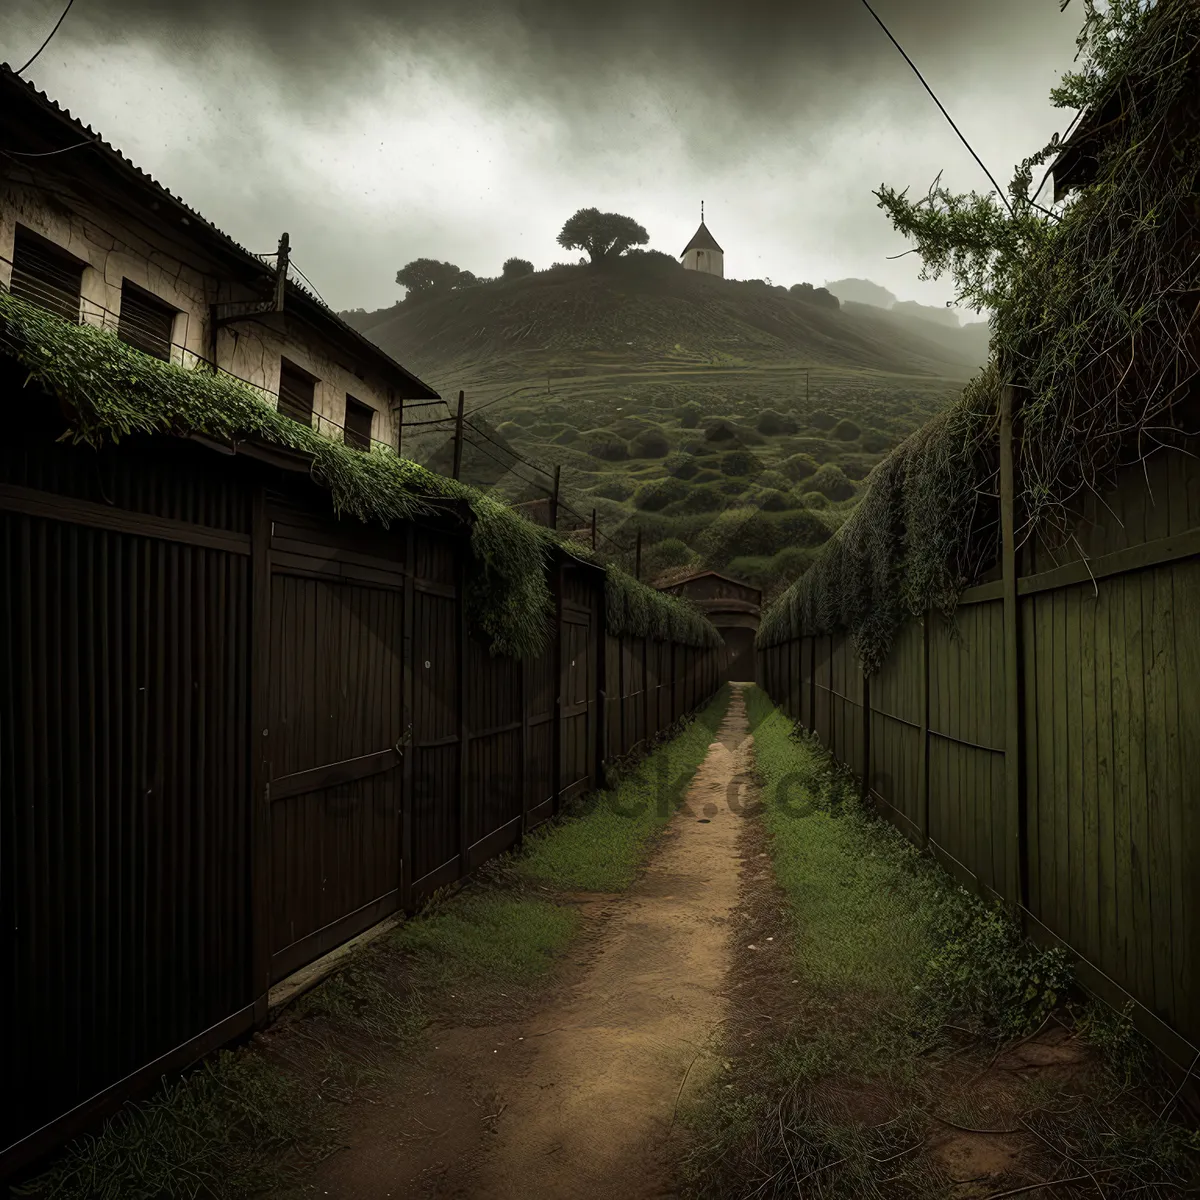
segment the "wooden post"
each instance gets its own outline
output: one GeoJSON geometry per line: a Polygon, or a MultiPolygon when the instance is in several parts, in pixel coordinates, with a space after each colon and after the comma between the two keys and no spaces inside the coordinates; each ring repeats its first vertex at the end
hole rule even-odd
{"type": "Polygon", "coordinates": [[[456,480],[460,479],[462,455],[464,415],[464,392],[460,390],[458,396],[458,400],[454,440],[454,447],[452,477],[456,480]]]}
{"type": "Polygon", "coordinates": [[[560,493],[561,471],[561,465],[556,465],[554,473],[553,489],[550,506],[550,520],[551,528],[557,529],[558,525],[558,514],[560,493]]]}
{"type": "Polygon", "coordinates": [[[871,786],[870,774],[871,766],[870,743],[871,717],[870,692],[870,680],[864,668],[862,675],[862,706],[863,710],[862,727],[861,763],[862,777],[862,795],[864,800],[870,800],[871,786]]]}
{"type": "Polygon", "coordinates": [[[466,585],[466,549],[464,545],[459,551],[459,559],[457,572],[458,614],[457,630],[458,666],[458,787],[460,878],[465,877],[470,869],[468,852],[470,843],[468,796],[469,788],[469,733],[467,717],[467,700],[469,684],[466,585]]]}
{"type": "Polygon", "coordinates": [[[929,844],[929,791],[930,699],[929,674],[930,668],[930,623],[933,611],[927,609],[922,616],[922,637],[923,641],[921,683],[921,721],[919,755],[918,804],[919,823],[923,847],[929,844]]]}
{"type": "MultiPolygon", "coordinates": [[[[402,686],[403,690],[402,719],[405,735],[413,733],[415,690],[414,632],[415,626],[415,576],[416,566],[414,526],[409,522],[405,543],[405,569],[403,603],[402,656],[402,686]]],[[[411,912],[414,908],[412,863],[413,849],[414,762],[416,755],[416,734],[407,738],[400,770],[402,775],[400,905],[403,912],[411,912]]]]}
{"type": "Polygon", "coordinates": [[[281,236],[278,246],[274,299],[275,312],[283,312],[286,290],[286,281],[290,255],[289,236],[285,231],[281,236]]]}
{"type": "Polygon", "coordinates": [[[597,524],[596,509],[593,507],[591,514],[591,547],[593,551],[596,549],[597,541],[597,524]]]}
{"type": "Polygon", "coordinates": [[[251,528],[251,648],[250,695],[251,729],[251,828],[252,848],[251,903],[252,987],[255,1025],[262,1027],[268,1019],[268,995],[271,983],[270,899],[271,889],[271,815],[269,739],[271,647],[272,638],[270,541],[271,529],[264,487],[255,487],[252,497],[251,528]]]}
{"type": "Polygon", "coordinates": [[[562,730],[563,686],[563,654],[562,650],[563,628],[563,598],[564,582],[563,565],[560,557],[552,573],[555,609],[553,662],[554,666],[554,692],[552,765],[553,783],[553,811],[556,815],[560,810],[560,800],[562,788],[562,730]]]}
{"type": "Polygon", "coordinates": [[[641,575],[642,535],[640,528],[636,533],[635,556],[635,578],[640,581],[641,575]]]}
{"type": "Polygon", "coordinates": [[[1028,902],[1028,869],[1024,777],[1024,741],[1021,666],[1020,620],[1015,535],[1014,387],[1007,383],[1001,392],[999,463],[1002,548],[1006,735],[1005,760],[1007,833],[1009,865],[1006,899],[1013,908],[1026,909],[1028,902]]]}
{"type": "Polygon", "coordinates": [[[397,453],[398,457],[403,457],[403,438],[404,416],[404,399],[402,395],[399,400],[399,404],[397,422],[397,453]]]}

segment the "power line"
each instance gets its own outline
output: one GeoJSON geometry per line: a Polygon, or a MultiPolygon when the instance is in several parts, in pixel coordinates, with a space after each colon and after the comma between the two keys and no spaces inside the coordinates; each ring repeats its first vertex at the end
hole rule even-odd
{"type": "Polygon", "coordinates": [[[993,185],[1009,213],[1012,217],[1012,207],[1006,195],[983,161],[974,150],[913,61],[903,49],[879,16],[875,12],[868,0],[861,0],[864,6],[908,64],[962,142],[993,185]]]}
{"type": "Polygon", "coordinates": [[[46,39],[30,59],[19,69],[14,74],[19,77],[33,64],[55,35],[73,4],[75,0],[68,0],[66,7],[46,39]]]}
{"type": "Polygon", "coordinates": [[[97,139],[91,138],[58,149],[41,152],[24,152],[10,149],[3,151],[6,155],[23,158],[39,158],[57,155],[76,149],[96,144],[97,139]]]}
{"type": "Polygon", "coordinates": [[[515,459],[524,463],[531,468],[540,472],[549,478],[553,478],[553,472],[546,470],[536,463],[521,454],[509,445],[499,442],[488,434],[485,430],[480,428],[468,419],[464,419],[464,424],[468,426],[478,434],[506,453],[511,455],[515,459]]]}
{"type": "Polygon", "coordinates": [[[473,441],[468,442],[474,448],[500,465],[505,468],[506,472],[510,473],[528,485],[540,491],[547,491],[545,485],[538,481],[529,479],[516,470],[511,464],[505,462],[491,452],[485,447],[473,441]]]}

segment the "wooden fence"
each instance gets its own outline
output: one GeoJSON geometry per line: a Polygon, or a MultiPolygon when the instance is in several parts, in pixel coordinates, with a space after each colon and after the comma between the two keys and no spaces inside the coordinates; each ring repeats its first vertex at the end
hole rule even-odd
{"type": "Polygon", "coordinates": [[[5,986],[0,989],[1,1175],[18,1168],[172,1071],[264,1022],[270,986],[323,953],[515,845],[568,797],[596,786],[604,757],[635,751],[714,693],[717,652],[608,635],[601,570],[563,554],[552,570],[556,613],[545,653],[528,662],[493,656],[468,633],[462,576],[469,552],[461,512],[386,530],[332,517],[328,497],[287,452],[245,446],[226,456],[190,441],[132,439],[99,452],[56,443],[48,416],[27,413],[10,423],[0,449],[0,909],[5,986]]]}
{"type": "Polygon", "coordinates": [[[1083,511],[1068,550],[1007,553],[997,579],[964,593],[952,623],[930,614],[903,627],[882,670],[866,680],[845,637],[804,637],[760,650],[760,677],[769,694],[862,779],[871,798],[913,841],[926,846],[966,884],[1017,909],[1031,935],[1070,950],[1085,986],[1119,1007],[1132,1001],[1136,1023],[1182,1068],[1190,1065],[1200,1044],[1200,466],[1194,455],[1167,449],[1122,473],[1115,488],[1083,511]]]}

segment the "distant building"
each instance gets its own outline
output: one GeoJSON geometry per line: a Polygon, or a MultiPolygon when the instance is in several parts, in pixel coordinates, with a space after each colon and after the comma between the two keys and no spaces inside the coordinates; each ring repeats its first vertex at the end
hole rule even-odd
{"type": "Polygon", "coordinates": [[[759,625],[762,594],[760,590],[746,583],[710,570],[703,570],[659,585],[660,591],[682,597],[694,603],[718,630],[725,643],[722,659],[721,681],[752,682],[755,678],[755,657],[754,644],[759,625]]]}
{"type": "Polygon", "coordinates": [[[701,224],[681,255],[683,268],[711,274],[720,278],[724,278],[723,251],[705,224],[701,206],[701,224]]]}
{"type": "Polygon", "coordinates": [[[328,308],[289,266],[287,234],[281,239],[278,254],[258,255],[243,248],[6,66],[0,64],[0,142],[6,154],[0,187],[0,289],[79,323],[105,328],[144,354],[182,366],[214,369],[251,385],[289,417],[363,450],[376,441],[398,446],[401,401],[437,401],[437,393],[328,308]]]}

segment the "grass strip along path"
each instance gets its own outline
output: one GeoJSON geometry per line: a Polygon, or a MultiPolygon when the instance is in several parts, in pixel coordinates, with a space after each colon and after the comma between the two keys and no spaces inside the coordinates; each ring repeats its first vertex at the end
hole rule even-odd
{"type": "MultiPolygon", "coordinates": [[[[592,893],[611,898],[634,882],[663,828],[679,807],[729,705],[725,689],[698,716],[650,754],[612,791],[587,796],[572,812],[530,836],[521,851],[487,865],[462,892],[436,899],[423,912],[354,955],[346,967],[301,998],[277,1023],[238,1050],[223,1052],[182,1078],[170,1081],[148,1102],[128,1106],[96,1135],[76,1142],[19,1193],[54,1200],[155,1200],[180,1197],[225,1200],[255,1196],[370,1195],[371,1187],[343,1181],[341,1150],[364,1129],[389,1125],[388,1165],[407,1155],[418,1170],[426,1159],[431,1189],[449,1160],[471,1156],[489,1125],[474,1079],[450,1095],[436,1056],[458,1039],[463,1060],[491,1065],[490,1028],[532,1011],[567,965],[564,959],[594,925],[592,893]],[[441,1087],[445,1130],[435,1128],[441,1087]],[[409,1117],[415,1132],[394,1133],[398,1122],[409,1117]]],[[[415,1194],[385,1188],[378,1195],[415,1194]]]]}
{"type": "Polygon", "coordinates": [[[726,1035],[727,1070],[687,1112],[694,1142],[684,1164],[686,1195],[726,1199],[810,1196],[864,1200],[877,1197],[1135,1196],[1139,1199],[1194,1194],[1200,1137],[1178,1117],[1178,1091],[1155,1074],[1147,1048],[1126,1019],[1074,992],[1065,959],[1030,946],[1005,914],[964,892],[934,862],[860,804],[856,785],[757,688],[745,693],[759,785],[758,820],[745,822],[743,906],[735,936],[731,990],[737,998],[726,1035]]]}

